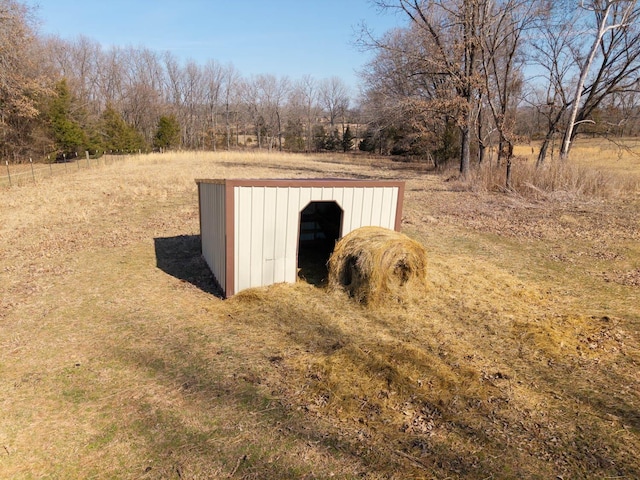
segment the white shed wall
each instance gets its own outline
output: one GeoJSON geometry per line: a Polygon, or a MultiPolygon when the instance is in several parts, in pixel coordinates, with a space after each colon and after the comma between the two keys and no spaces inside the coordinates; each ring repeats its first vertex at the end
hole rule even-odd
{"type": "Polygon", "coordinates": [[[225,190],[225,185],[222,183],[199,183],[200,200],[200,210],[201,232],[202,253],[205,260],[223,290],[226,291],[226,238],[225,223],[226,219],[225,190]]]}
{"type": "Polygon", "coordinates": [[[287,187],[265,186],[234,186],[234,291],[238,292],[246,288],[268,285],[281,282],[295,282],[297,278],[297,254],[300,213],[311,201],[334,201],[343,209],[342,236],[361,226],[377,226],[394,229],[398,204],[398,187],[287,187]]]}

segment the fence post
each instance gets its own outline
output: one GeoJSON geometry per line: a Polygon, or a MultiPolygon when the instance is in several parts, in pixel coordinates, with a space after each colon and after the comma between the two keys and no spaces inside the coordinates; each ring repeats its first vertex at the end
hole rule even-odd
{"type": "Polygon", "coordinates": [[[85,151],[87,163],[88,167],[90,167],[89,151],[85,151]]]}
{"type": "Polygon", "coordinates": [[[50,160],[50,155],[48,155],[47,158],[49,164],[50,170],[50,176],[52,176],[52,162],[50,160]]]}
{"type": "Polygon", "coordinates": [[[12,185],[10,173],[9,167],[8,160],[5,161],[6,164],[8,180],[9,180],[9,186],[11,187],[12,185]]]}
{"type": "Polygon", "coordinates": [[[34,184],[36,183],[34,171],[33,165],[32,158],[29,158],[31,169],[32,174],[32,178],[34,182],[34,184]]]}

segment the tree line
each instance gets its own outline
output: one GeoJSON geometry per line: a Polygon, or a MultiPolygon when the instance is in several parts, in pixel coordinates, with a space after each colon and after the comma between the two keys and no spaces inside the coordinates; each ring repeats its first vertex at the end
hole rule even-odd
{"type": "Polygon", "coordinates": [[[437,164],[455,158],[459,160],[461,176],[467,176],[471,163],[480,164],[486,160],[488,147],[495,147],[498,162],[506,165],[508,187],[514,143],[524,141],[539,140],[538,166],[547,162],[550,147],[558,140],[560,158],[566,158],[578,133],[621,135],[637,135],[639,131],[640,8],[634,0],[377,0],[375,4],[384,11],[393,11],[407,19],[407,25],[376,37],[364,25],[359,40],[361,46],[375,51],[376,55],[364,71],[365,93],[361,105],[370,130],[372,148],[430,157],[437,164]]]}
{"type": "Polygon", "coordinates": [[[183,63],[169,52],[156,52],[146,48],[104,48],[98,43],[82,35],[70,41],[54,36],[38,36],[36,10],[16,0],[0,0],[0,155],[9,160],[75,155],[79,151],[131,151],[172,148],[217,150],[244,146],[295,151],[347,150],[353,147],[349,88],[339,77],[315,79],[308,75],[298,80],[268,74],[245,77],[232,66],[210,60],[203,65],[190,61],[183,63]]]}
{"type": "Polygon", "coordinates": [[[373,60],[362,68],[362,93],[355,103],[345,83],[338,77],[318,79],[308,76],[295,80],[268,74],[245,77],[232,66],[210,60],[203,65],[190,61],[183,63],[170,53],[131,47],[105,47],[83,35],[71,41],[37,34],[37,11],[16,0],[0,0],[0,156],[9,160],[75,155],[78,151],[131,151],[174,148],[215,150],[247,146],[294,151],[349,150],[357,146],[360,150],[429,160],[437,166],[458,160],[462,176],[497,152],[497,162],[506,166],[508,184],[514,143],[537,141],[539,165],[548,161],[549,150],[559,143],[562,157],[566,157],[577,134],[638,135],[640,128],[638,101],[640,45],[637,1],[627,0],[372,0],[372,7],[403,15],[405,25],[376,36],[363,25],[357,44],[374,52],[373,60]]]}

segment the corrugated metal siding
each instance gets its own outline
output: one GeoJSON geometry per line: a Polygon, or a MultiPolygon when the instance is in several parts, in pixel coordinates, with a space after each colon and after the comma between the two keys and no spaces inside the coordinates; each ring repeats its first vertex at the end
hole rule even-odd
{"type": "Polygon", "coordinates": [[[343,194],[341,206],[344,210],[343,227],[342,234],[343,236],[354,230],[363,226],[379,226],[391,229],[395,228],[396,213],[398,205],[398,187],[374,187],[372,188],[345,188],[343,194]]]}
{"type": "Polygon", "coordinates": [[[282,282],[295,282],[297,278],[297,254],[300,212],[312,201],[335,201],[343,210],[342,236],[361,226],[380,226],[394,230],[398,200],[398,187],[302,187],[234,186],[234,268],[235,272],[234,291],[238,292],[247,288],[282,282]]]}
{"type": "Polygon", "coordinates": [[[216,279],[224,291],[226,291],[226,265],[225,261],[226,257],[225,204],[225,184],[201,183],[199,188],[200,194],[200,202],[202,253],[204,258],[216,279]]]}

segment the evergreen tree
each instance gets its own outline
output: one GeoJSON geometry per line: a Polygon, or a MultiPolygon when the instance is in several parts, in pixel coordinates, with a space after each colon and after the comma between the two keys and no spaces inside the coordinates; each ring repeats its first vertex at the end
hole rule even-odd
{"type": "Polygon", "coordinates": [[[180,126],[174,115],[170,115],[168,116],[161,116],[158,122],[156,133],[154,139],[154,147],[164,149],[169,149],[180,145],[180,126]]]}
{"type": "Polygon", "coordinates": [[[341,145],[341,141],[339,133],[336,128],[332,133],[326,136],[324,143],[324,150],[330,151],[334,151],[339,150],[341,145]]]}
{"type": "Polygon", "coordinates": [[[376,146],[375,136],[373,131],[367,130],[363,138],[359,143],[358,147],[360,151],[369,152],[375,152],[376,146]]]}
{"type": "Polygon", "coordinates": [[[56,94],[51,103],[49,109],[49,120],[56,148],[59,154],[65,154],[69,157],[77,152],[82,150],[87,143],[87,137],[80,124],[73,118],[71,109],[72,103],[72,97],[68,85],[64,79],[56,85],[55,90],[56,94]]]}
{"type": "Polygon", "coordinates": [[[313,129],[313,140],[314,146],[316,151],[320,151],[324,149],[325,145],[326,133],[324,126],[320,125],[315,125],[313,129]]]}
{"type": "Polygon", "coordinates": [[[100,128],[100,133],[102,146],[105,150],[121,152],[128,152],[146,149],[146,145],[142,136],[135,128],[125,122],[120,113],[115,110],[111,105],[108,105],[101,117],[100,128]]]}
{"type": "Polygon", "coordinates": [[[305,147],[305,141],[303,135],[303,126],[300,120],[296,121],[289,120],[286,125],[284,135],[285,143],[285,147],[287,150],[296,152],[303,151],[305,147]]]}
{"type": "Polygon", "coordinates": [[[353,134],[352,134],[349,126],[348,125],[343,135],[342,142],[341,142],[343,150],[345,153],[349,151],[353,148],[354,142],[354,138],[353,134]]]}

